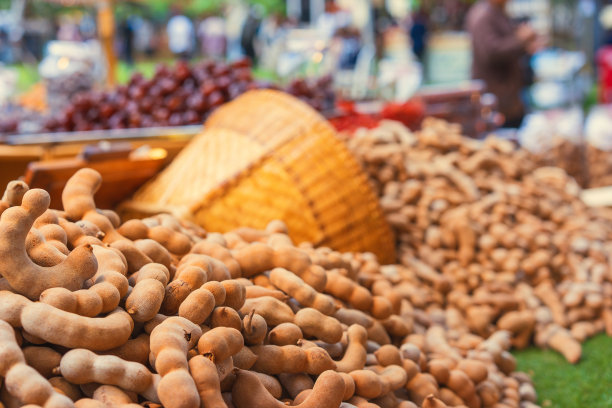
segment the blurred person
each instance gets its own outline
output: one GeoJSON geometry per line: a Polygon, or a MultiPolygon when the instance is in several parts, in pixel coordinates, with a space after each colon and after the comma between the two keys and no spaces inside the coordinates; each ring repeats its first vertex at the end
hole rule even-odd
{"type": "Polygon", "coordinates": [[[179,58],[187,60],[191,58],[194,48],[194,38],[195,36],[193,24],[190,19],[175,9],[173,11],[173,15],[168,22],[166,29],[168,37],[168,44],[172,53],[179,58]]]}
{"type": "Polygon", "coordinates": [[[199,23],[197,33],[200,44],[201,52],[204,57],[223,58],[226,52],[226,21],[222,17],[213,15],[205,18],[199,23]]]}
{"type": "Polygon", "coordinates": [[[120,33],[123,40],[123,46],[122,50],[123,56],[125,60],[128,65],[133,65],[134,61],[134,39],[135,33],[134,24],[131,17],[127,17],[122,23],[120,27],[120,33]]]}
{"type": "Polygon", "coordinates": [[[426,48],[426,40],[428,29],[427,19],[427,15],[423,9],[419,8],[412,16],[412,23],[409,32],[412,43],[412,50],[415,56],[422,62],[425,54],[426,48]]]}
{"type": "Polygon", "coordinates": [[[392,26],[394,21],[386,6],[386,2],[381,0],[372,0],[372,19],[374,39],[374,43],[376,50],[376,55],[378,59],[382,58],[384,55],[384,36],[386,31],[392,26]]]}
{"type": "Polygon", "coordinates": [[[242,2],[231,2],[225,7],[226,25],[225,37],[226,37],[226,55],[229,60],[235,60],[245,56],[241,46],[241,39],[242,29],[249,13],[247,5],[242,2]]]}
{"type": "Polygon", "coordinates": [[[61,41],[81,41],[82,39],[79,28],[74,22],[67,18],[61,18],[60,21],[58,30],[57,35],[57,39],[61,41]]]}
{"type": "Polygon", "coordinates": [[[96,22],[94,17],[90,14],[86,14],[79,20],[79,30],[81,35],[84,40],[90,40],[96,38],[96,22]]]}
{"type": "Polygon", "coordinates": [[[472,77],[484,81],[488,92],[492,93],[497,97],[500,112],[505,116],[504,127],[519,127],[525,114],[525,107],[521,99],[521,92],[525,84],[525,76],[521,62],[525,57],[538,51],[545,46],[545,39],[537,34],[529,24],[525,23],[515,25],[505,11],[505,7],[508,0],[481,0],[469,10],[466,23],[471,36],[473,56],[472,77]]]}
{"type": "Polygon", "coordinates": [[[334,35],[334,37],[340,39],[340,52],[338,64],[339,68],[345,70],[351,70],[355,68],[362,46],[361,36],[359,30],[354,27],[346,25],[348,26],[339,28],[334,35]]]}
{"type": "Polygon", "coordinates": [[[257,55],[255,47],[255,42],[261,25],[262,19],[260,10],[255,7],[251,7],[244,23],[240,37],[240,44],[244,54],[248,57],[255,63],[257,62],[257,55]]]}
{"type": "Polygon", "coordinates": [[[260,60],[260,66],[264,67],[267,69],[272,70],[275,68],[279,55],[282,51],[283,44],[282,40],[285,34],[285,33],[281,26],[282,17],[277,13],[272,13],[262,21],[256,40],[256,50],[260,60]]]}
{"type": "Polygon", "coordinates": [[[134,48],[136,52],[144,54],[149,57],[153,56],[155,52],[155,28],[152,22],[144,18],[137,16],[132,16],[132,24],[134,32],[134,48]]]}

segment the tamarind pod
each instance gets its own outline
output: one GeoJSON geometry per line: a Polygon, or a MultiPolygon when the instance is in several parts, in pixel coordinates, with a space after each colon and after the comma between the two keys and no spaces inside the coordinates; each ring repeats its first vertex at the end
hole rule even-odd
{"type": "Polygon", "coordinates": [[[231,254],[230,250],[219,244],[208,240],[204,240],[197,243],[191,248],[191,253],[207,255],[222,262],[227,268],[232,279],[242,276],[242,272],[239,263],[231,254]]]}
{"type": "Polygon", "coordinates": [[[309,255],[300,249],[293,246],[278,246],[280,247],[274,248],[273,257],[274,266],[288,270],[294,273],[303,279],[305,274],[312,265],[309,255]]]}
{"type": "Polygon", "coordinates": [[[70,348],[85,348],[90,350],[99,351],[109,350],[122,345],[128,340],[133,328],[133,321],[126,312],[119,308],[102,318],[92,318],[80,316],[57,309],[52,306],[41,303],[31,303],[22,310],[21,317],[22,325],[26,331],[48,342],[70,348]]]}
{"type": "Polygon", "coordinates": [[[345,373],[339,373],[341,376],[345,384],[345,389],[343,397],[343,401],[346,401],[353,397],[355,393],[355,383],[353,379],[349,374],[345,373]]]}
{"type": "Polygon", "coordinates": [[[165,292],[160,311],[162,314],[169,315],[173,315],[177,313],[180,307],[180,306],[192,291],[191,287],[183,280],[178,279],[169,283],[165,288],[165,292]]]}
{"type": "Polygon", "coordinates": [[[337,371],[347,373],[357,370],[363,369],[365,365],[367,354],[366,349],[367,333],[366,329],[358,325],[351,325],[348,329],[347,333],[348,337],[348,344],[343,357],[340,361],[336,361],[337,371]]]}
{"type": "Polygon", "coordinates": [[[438,388],[434,378],[432,382],[425,373],[418,373],[407,383],[405,388],[409,391],[410,399],[418,405],[422,405],[423,401],[429,394],[433,394],[434,396],[438,394],[438,388]]]}
{"type": "Polygon", "coordinates": [[[422,408],[447,408],[448,406],[443,402],[432,394],[429,394],[424,400],[422,404],[422,408]]]}
{"type": "Polygon", "coordinates": [[[145,322],[144,327],[143,327],[146,333],[149,334],[153,331],[152,330],[169,317],[161,314],[157,314],[157,315],[147,322],[145,322]]]}
{"type": "Polygon", "coordinates": [[[46,289],[41,295],[39,300],[44,303],[65,311],[87,317],[94,317],[102,313],[107,313],[117,308],[120,301],[120,296],[119,292],[115,286],[108,282],[99,282],[87,289],[83,289],[73,292],[61,287],[46,289]]]}
{"type": "Polygon", "coordinates": [[[326,315],[313,308],[305,308],[300,310],[295,314],[294,323],[299,326],[303,334],[308,337],[315,337],[327,343],[335,343],[341,340],[343,332],[341,324],[334,318],[326,315]]]}
{"type": "Polygon", "coordinates": [[[372,307],[369,313],[375,318],[381,320],[387,319],[392,315],[393,311],[393,307],[390,301],[384,297],[376,295],[372,297],[372,307]]]}
{"type": "Polygon", "coordinates": [[[108,406],[128,406],[126,405],[135,406],[134,402],[137,400],[136,396],[129,392],[112,385],[100,385],[93,391],[92,398],[94,401],[98,401],[103,403],[108,406]]]}
{"type": "Polygon", "coordinates": [[[357,395],[352,396],[347,402],[347,403],[351,404],[351,406],[358,408],[382,408],[378,405],[370,402],[368,402],[368,400],[357,395]]]}
{"type": "Polygon", "coordinates": [[[404,387],[408,380],[407,374],[401,365],[388,365],[378,373],[379,377],[384,383],[388,384],[390,391],[395,391],[404,387]]]}
{"type": "Polygon", "coordinates": [[[151,258],[150,258],[137,248],[133,242],[129,240],[121,238],[114,241],[110,244],[110,247],[119,250],[124,256],[127,262],[128,268],[128,274],[133,273],[141,269],[145,265],[153,262],[151,258]]]}
{"type": "Polygon", "coordinates": [[[381,346],[378,350],[377,349],[374,353],[378,362],[381,366],[398,365],[402,365],[402,360],[400,350],[396,347],[390,344],[381,346]]]}
{"type": "Polygon", "coordinates": [[[61,245],[54,245],[48,240],[47,240],[39,229],[32,227],[26,236],[25,247],[27,254],[34,262],[36,264],[43,267],[50,267],[58,264],[65,260],[68,250],[60,250],[61,245]]]}
{"type": "Polygon", "coordinates": [[[110,355],[99,356],[88,350],[84,349],[74,349],[67,352],[62,358],[60,364],[60,371],[62,376],[74,384],[82,384],[94,382],[111,385],[115,385],[127,391],[141,392],[147,389],[152,383],[152,378],[151,374],[145,366],[139,363],[126,361],[116,356],[110,355]]]}
{"type": "Polygon", "coordinates": [[[323,372],[329,370],[336,370],[336,364],[325,350],[319,347],[313,347],[305,350],[306,356],[306,368],[305,372],[312,375],[318,375],[323,372]]]}
{"type": "Polygon", "coordinates": [[[235,367],[240,369],[249,370],[254,364],[258,357],[247,347],[243,347],[240,351],[232,356],[232,359],[235,367]]]}
{"type": "Polygon", "coordinates": [[[200,404],[199,394],[193,379],[189,373],[187,357],[188,351],[196,345],[202,334],[200,327],[181,317],[176,316],[168,318],[152,330],[150,339],[151,353],[155,361],[155,369],[162,377],[157,388],[158,397],[163,405],[169,408],[197,408],[200,404]]]}
{"type": "Polygon", "coordinates": [[[204,287],[200,287],[189,294],[180,305],[178,311],[179,316],[183,317],[199,325],[203,323],[209,317],[213,310],[215,305],[215,297],[209,290],[204,287]]]}
{"type": "Polygon", "coordinates": [[[327,280],[325,288],[325,292],[343,301],[348,302],[353,307],[359,310],[369,312],[372,307],[373,301],[371,293],[365,288],[349,278],[336,271],[327,271],[327,280]]]}
{"type": "Polygon", "coordinates": [[[202,287],[206,289],[212,293],[214,297],[215,301],[215,306],[219,306],[223,305],[225,301],[226,295],[225,287],[220,282],[216,281],[210,281],[205,283],[202,287]]]}
{"type": "Polygon", "coordinates": [[[272,284],[295,299],[303,305],[307,307],[311,307],[317,309],[322,313],[328,315],[332,314],[336,309],[334,301],[330,296],[319,293],[303,281],[300,277],[285,269],[281,268],[274,268],[270,273],[269,277],[272,284]]]}
{"type": "Polygon", "coordinates": [[[127,262],[121,252],[115,249],[98,245],[93,245],[93,251],[98,263],[98,269],[96,273],[91,279],[91,285],[103,282],[108,282],[115,286],[119,292],[120,298],[123,299],[127,294],[129,286],[128,280],[125,276],[127,272],[127,262]]]}
{"type": "Polygon", "coordinates": [[[276,326],[282,323],[293,322],[294,318],[294,313],[288,305],[272,297],[264,296],[263,297],[246,299],[244,304],[240,310],[241,314],[248,314],[253,310],[264,318],[269,326],[276,326]]]}
{"type": "Polygon", "coordinates": [[[63,262],[51,267],[42,267],[35,264],[28,256],[25,247],[25,243],[27,235],[36,218],[47,210],[50,200],[49,195],[44,190],[34,189],[25,193],[21,206],[11,207],[4,211],[0,217],[0,257],[4,260],[0,265],[0,275],[4,277],[15,291],[33,300],[37,299],[44,290],[53,287],[64,287],[71,290],[77,290],[81,288],[84,281],[92,277],[97,269],[97,262],[90,245],[81,246],[74,249],[63,262]]]}
{"type": "Polygon", "coordinates": [[[62,356],[59,352],[49,347],[30,346],[22,349],[22,350],[26,363],[40,373],[43,377],[48,378],[52,377],[54,373],[53,370],[58,367],[62,356]]]}
{"type": "Polygon", "coordinates": [[[486,379],[488,375],[488,370],[486,366],[483,362],[477,360],[469,359],[464,359],[458,363],[456,368],[466,373],[468,376],[476,385],[486,379]]]}
{"type": "Polygon", "coordinates": [[[203,356],[199,355],[189,359],[189,368],[199,394],[202,408],[226,408],[227,406],[223,400],[221,394],[219,377],[214,363],[203,356]]]}
{"type": "Polygon", "coordinates": [[[282,323],[269,331],[268,336],[268,342],[273,345],[279,346],[290,345],[296,345],[298,341],[304,337],[300,328],[300,327],[293,323],[282,323]]]}
{"type": "Polygon", "coordinates": [[[332,315],[340,322],[349,326],[353,324],[357,324],[367,329],[373,325],[373,319],[362,311],[356,309],[340,308],[332,315]]]}
{"type": "Polygon", "coordinates": [[[210,316],[210,326],[214,328],[215,327],[230,327],[240,331],[242,330],[242,321],[237,311],[229,307],[221,306],[215,308],[210,316]]]}
{"type": "Polygon", "coordinates": [[[176,231],[162,225],[149,228],[148,237],[158,242],[169,251],[174,254],[183,255],[190,251],[192,244],[190,239],[185,235],[180,232],[176,231]]]}
{"type": "Polygon", "coordinates": [[[452,369],[450,373],[447,386],[465,401],[469,400],[471,398],[475,395],[475,388],[474,384],[470,379],[467,374],[462,371],[457,369],[452,369]]]}
{"type": "Polygon", "coordinates": [[[229,377],[233,377],[233,369],[235,368],[233,362],[233,357],[229,357],[221,361],[214,363],[215,365],[220,382],[224,382],[229,377]]]}
{"type": "Polygon", "coordinates": [[[253,373],[257,376],[264,387],[275,399],[281,398],[283,390],[281,385],[279,381],[273,376],[268,375],[263,373],[259,373],[254,371],[253,373]]]}
{"type": "Polygon", "coordinates": [[[208,270],[198,265],[187,264],[179,265],[174,277],[174,281],[183,281],[188,284],[190,290],[194,290],[200,288],[203,284],[207,282],[208,278],[208,270]]]}
{"type": "Polygon", "coordinates": [[[138,271],[129,276],[129,281],[130,285],[134,286],[141,281],[145,279],[153,279],[161,282],[165,287],[168,283],[170,278],[170,273],[168,267],[162,264],[158,263],[151,263],[144,266],[138,271]]]}
{"type": "Polygon", "coordinates": [[[226,298],[224,304],[226,306],[232,308],[237,311],[241,309],[245,303],[246,297],[246,290],[245,286],[238,282],[234,280],[226,280],[221,282],[225,289],[226,294],[226,298]]]}
{"type": "Polygon", "coordinates": [[[382,381],[377,374],[369,370],[355,370],[349,373],[349,374],[353,379],[355,383],[355,394],[364,398],[369,399],[378,397],[384,393],[384,386],[382,381]]]}
{"type": "Polygon", "coordinates": [[[6,203],[7,207],[19,206],[22,202],[23,197],[28,190],[29,190],[29,186],[23,181],[19,180],[13,180],[8,183],[1,200],[6,203]]]}
{"type": "Polygon", "coordinates": [[[124,344],[116,348],[104,351],[99,354],[112,355],[122,358],[123,360],[136,362],[146,366],[149,360],[150,346],[149,347],[150,335],[143,333],[136,337],[137,338],[130,339],[124,344]]]}
{"type": "MultiPolygon", "coordinates": [[[[286,406],[283,403],[275,399],[264,387],[255,374],[244,370],[237,370],[236,375],[236,379],[232,392],[232,400],[236,408],[281,408],[286,406]]],[[[295,407],[302,408],[338,408],[341,404],[345,386],[341,376],[333,371],[326,371],[320,375],[315,383],[312,391],[308,397],[300,404],[295,407]]]]}
{"type": "Polygon", "coordinates": [[[134,241],[147,239],[149,231],[149,227],[140,219],[131,219],[124,222],[121,226],[117,228],[117,232],[126,238],[134,241]]]}
{"type": "Polygon", "coordinates": [[[263,345],[258,345],[249,347],[252,352],[257,356],[257,359],[252,367],[252,370],[272,375],[283,373],[293,373],[306,372],[309,365],[308,356],[305,350],[297,346],[289,345],[285,346],[263,345]]]}
{"type": "Polygon", "coordinates": [[[570,363],[574,364],[580,360],[582,351],[580,343],[575,340],[567,330],[563,329],[558,329],[549,338],[547,343],[549,347],[561,353],[566,359],[570,363]]]}
{"type": "Polygon", "coordinates": [[[287,391],[292,399],[295,399],[298,394],[307,389],[312,389],[314,386],[314,382],[310,376],[304,373],[296,373],[292,374],[286,373],[280,373],[278,377],[282,385],[287,391]]]}
{"type": "Polygon", "coordinates": [[[243,326],[242,330],[245,343],[250,345],[261,344],[265,340],[267,333],[267,324],[265,320],[261,315],[257,314],[253,311],[244,317],[242,326],[243,326]]]}
{"type": "Polygon", "coordinates": [[[246,291],[245,296],[247,298],[255,298],[265,296],[270,296],[284,302],[288,300],[289,296],[279,290],[267,288],[255,285],[245,287],[246,291]]]}
{"type": "Polygon", "coordinates": [[[368,336],[368,340],[374,341],[380,345],[391,344],[391,339],[388,334],[381,322],[377,320],[374,320],[372,326],[367,329],[368,336]]]}
{"type": "Polygon", "coordinates": [[[275,267],[274,260],[274,250],[266,244],[256,242],[248,245],[240,249],[235,250],[232,254],[235,259],[238,263],[243,277],[247,278],[262,273],[275,267]]]}
{"type": "Polygon", "coordinates": [[[233,328],[223,327],[217,327],[208,331],[201,336],[198,342],[198,349],[199,353],[207,356],[214,362],[225,360],[237,353],[240,349],[244,347],[244,342],[241,332],[233,328]]]}
{"type": "Polygon", "coordinates": [[[76,401],[82,397],[82,394],[79,388],[75,385],[69,382],[63,377],[52,377],[48,379],[49,382],[56,391],[61,393],[69,398],[73,401],[76,401]]]}
{"type": "Polygon", "coordinates": [[[160,281],[153,279],[143,279],[136,284],[126,300],[125,305],[126,310],[130,315],[134,321],[141,322],[145,322],[151,320],[160,310],[165,294],[165,287],[160,281]]]}
{"type": "Polygon", "coordinates": [[[60,407],[70,407],[74,405],[70,399],[54,390],[49,382],[37,371],[25,363],[25,358],[16,340],[14,329],[6,321],[0,321],[0,354],[0,377],[4,377],[4,386],[10,395],[16,398],[25,404],[33,404],[41,406],[60,407]]]}
{"type": "Polygon", "coordinates": [[[29,299],[24,296],[3,289],[0,293],[0,319],[7,322],[14,327],[21,327],[21,312],[26,306],[32,303],[29,299]]]}

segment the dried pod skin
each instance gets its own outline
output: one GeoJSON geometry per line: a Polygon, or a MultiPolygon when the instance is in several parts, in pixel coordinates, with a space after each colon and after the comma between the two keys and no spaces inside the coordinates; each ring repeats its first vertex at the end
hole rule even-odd
{"type": "Polygon", "coordinates": [[[151,374],[145,366],[139,363],[126,361],[118,357],[110,355],[100,356],[86,349],[73,349],[65,354],[62,358],[59,366],[62,376],[74,384],[99,383],[119,386],[121,388],[128,391],[141,392],[145,391],[152,383],[153,379],[151,374]]]}
{"type": "Polygon", "coordinates": [[[210,326],[214,328],[215,327],[230,327],[240,331],[242,328],[242,321],[237,311],[229,307],[221,306],[215,308],[212,313],[210,317],[210,326]]]}
{"type": "MultiPolygon", "coordinates": [[[[263,386],[255,374],[244,370],[238,370],[236,381],[232,390],[232,400],[236,408],[270,408],[274,407],[278,408],[285,407],[285,404],[275,399],[263,386]]],[[[326,371],[320,375],[316,382],[310,395],[300,404],[295,406],[301,408],[335,408],[340,406],[345,387],[344,382],[339,374],[332,371],[326,371]]]]}
{"type": "Polygon", "coordinates": [[[290,345],[297,345],[298,340],[303,339],[303,334],[299,326],[293,323],[282,323],[271,330],[268,334],[268,340],[270,344],[279,346],[290,345]]]}
{"type": "Polygon", "coordinates": [[[315,309],[311,308],[305,308],[298,311],[295,315],[294,323],[299,326],[303,334],[308,337],[314,337],[328,343],[335,343],[341,340],[343,331],[339,322],[334,318],[330,316],[327,316],[315,309]]]}
{"type": "Polygon", "coordinates": [[[208,319],[214,308],[216,303],[214,295],[204,286],[191,292],[180,305],[178,311],[179,316],[183,317],[198,325],[203,324],[208,319]]]}
{"type": "Polygon", "coordinates": [[[99,351],[109,350],[122,345],[126,343],[133,329],[133,322],[128,313],[119,308],[102,318],[91,318],[80,316],[57,309],[43,303],[32,303],[24,308],[21,315],[21,319],[24,329],[28,332],[50,343],[70,348],[85,348],[90,350],[99,351]]]}
{"type": "Polygon", "coordinates": [[[361,370],[365,365],[367,354],[366,347],[365,347],[367,339],[367,333],[366,329],[358,325],[351,325],[348,330],[348,344],[344,355],[341,360],[336,362],[337,367],[337,371],[347,373],[357,370],[361,370]]]}
{"type": "Polygon", "coordinates": [[[225,360],[239,352],[244,346],[244,340],[240,331],[233,328],[223,327],[217,327],[208,331],[201,336],[198,342],[198,349],[199,353],[208,357],[214,362],[225,360]]]}
{"type": "Polygon", "coordinates": [[[189,359],[189,369],[194,381],[200,397],[201,402],[204,406],[214,408],[221,408],[226,406],[221,395],[220,382],[215,364],[204,356],[199,355],[189,359]]]}
{"type": "Polygon", "coordinates": [[[268,329],[265,319],[260,315],[253,312],[244,317],[242,327],[243,325],[243,335],[245,343],[251,345],[261,344],[265,339],[267,335],[268,329]]]}

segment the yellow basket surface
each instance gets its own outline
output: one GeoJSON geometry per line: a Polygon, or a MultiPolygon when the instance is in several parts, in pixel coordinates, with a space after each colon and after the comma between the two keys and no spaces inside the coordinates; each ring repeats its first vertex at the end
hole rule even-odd
{"type": "Polygon", "coordinates": [[[204,132],[193,140],[166,170],[138,191],[132,200],[123,206],[124,214],[146,213],[146,209],[164,207],[170,212],[191,219],[210,231],[224,232],[243,226],[264,228],[271,219],[281,219],[288,225],[291,237],[296,242],[308,241],[342,251],[370,251],[376,254],[383,263],[395,262],[395,245],[391,230],[385,220],[376,196],[358,162],[336,136],[333,128],[315,111],[297,99],[277,91],[252,91],[217,110],[206,123],[204,132]]]}

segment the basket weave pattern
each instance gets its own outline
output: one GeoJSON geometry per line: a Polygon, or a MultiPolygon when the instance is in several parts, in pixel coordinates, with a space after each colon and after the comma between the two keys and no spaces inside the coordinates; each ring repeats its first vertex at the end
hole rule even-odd
{"type": "Polygon", "coordinates": [[[166,170],[142,188],[124,208],[131,216],[150,205],[189,218],[211,231],[223,232],[242,226],[264,228],[271,219],[281,219],[288,225],[291,238],[297,242],[307,241],[344,251],[370,251],[376,254],[383,263],[393,262],[395,258],[394,239],[366,177],[359,164],[341,141],[337,138],[333,129],[319,114],[297,99],[277,91],[252,91],[219,109],[207,120],[205,130],[193,140],[166,170]]]}

